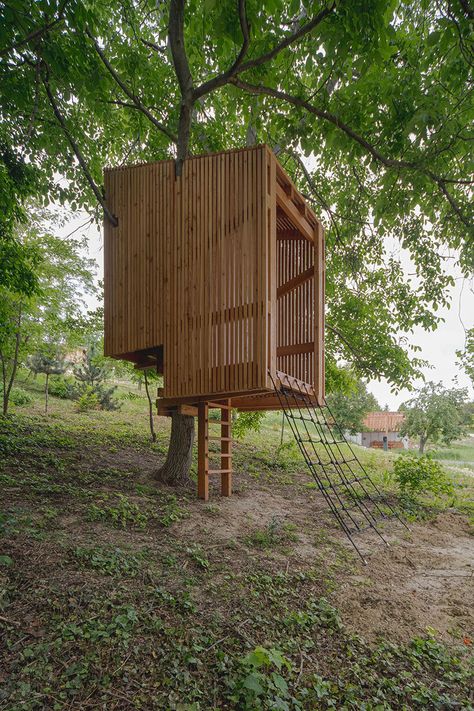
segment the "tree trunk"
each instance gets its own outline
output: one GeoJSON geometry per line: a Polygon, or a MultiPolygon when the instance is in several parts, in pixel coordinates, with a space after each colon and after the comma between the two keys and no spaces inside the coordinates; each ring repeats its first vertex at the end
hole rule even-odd
{"type": "Polygon", "coordinates": [[[420,436],[419,445],[419,452],[422,456],[423,454],[427,439],[426,437],[420,436]]]}
{"type": "Polygon", "coordinates": [[[49,377],[49,373],[46,373],[45,390],[45,414],[47,414],[48,410],[48,401],[49,377]]]}
{"type": "Polygon", "coordinates": [[[147,374],[146,369],[144,372],[144,378],[146,393],[148,401],[149,407],[149,422],[152,442],[156,442],[156,434],[154,429],[153,412],[153,405],[149,390],[147,374]]]}
{"type": "Polygon", "coordinates": [[[189,473],[192,460],[192,450],[194,439],[194,417],[175,413],[172,416],[172,421],[170,441],[166,460],[164,464],[156,473],[155,478],[167,484],[175,486],[183,486],[191,484],[189,473]]]}

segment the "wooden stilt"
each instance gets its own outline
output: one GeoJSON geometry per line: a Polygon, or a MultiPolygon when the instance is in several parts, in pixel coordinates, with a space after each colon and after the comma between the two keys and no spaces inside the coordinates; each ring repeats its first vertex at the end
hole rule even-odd
{"type": "Polygon", "coordinates": [[[209,499],[209,452],[208,448],[209,444],[208,429],[208,402],[203,402],[198,404],[198,497],[206,501],[209,499]]]}

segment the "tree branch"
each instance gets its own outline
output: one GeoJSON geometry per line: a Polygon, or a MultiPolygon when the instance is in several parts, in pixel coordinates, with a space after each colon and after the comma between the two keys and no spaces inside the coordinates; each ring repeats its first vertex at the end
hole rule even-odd
{"type": "Polygon", "coordinates": [[[184,10],[185,0],[171,0],[169,17],[168,34],[173,63],[181,94],[181,102],[178,131],[177,148],[176,175],[181,175],[182,165],[188,154],[193,104],[194,104],[193,81],[186,52],[184,37],[184,10]]]}
{"type": "Polygon", "coordinates": [[[283,50],[295,43],[314,30],[326,17],[332,13],[336,6],[336,2],[332,1],[331,4],[322,10],[307,23],[298,30],[288,35],[278,43],[268,52],[260,56],[250,60],[240,66],[238,70],[239,74],[248,70],[269,62],[283,50]]]}
{"type": "Polygon", "coordinates": [[[195,100],[207,94],[228,83],[229,79],[236,75],[247,53],[250,41],[250,28],[247,20],[246,11],[246,0],[238,0],[238,11],[240,24],[243,40],[241,48],[237,57],[229,69],[199,86],[194,92],[194,96],[195,100]]]}
{"type": "Polygon", "coordinates": [[[160,54],[162,54],[166,53],[166,46],[160,46],[143,38],[140,38],[140,41],[147,47],[151,49],[160,54]]]}
{"type": "Polygon", "coordinates": [[[50,104],[57,120],[60,125],[67,140],[78,161],[87,181],[93,192],[97,200],[102,207],[106,216],[114,227],[118,226],[118,221],[116,216],[112,214],[107,205],[101,190],[95,182],[88,168],[87,163],[81,152],[68,127],[56,101],[52,93],[49,83],[49,78],[42,76],[42,81],[50,104]]]}
{"type": "Polygon", "coordinates": [[[61,22],[64,19],[63,14],[66,3],[66,1],[61,9],[59,17],[43,26],[33,31],[24,38],[11,45],[11,46],[0,50],[0,56],[4,56],[17,49],[18,49],[45,34],[51,29],[61,22]]]}
{"type": "Polygon", "coordinates": [[[301,97],[290,95],[285,92],[262,85],[254,85],[235,77],[229,81],[235,86],[250,93],[269,96],[284,101],[304,110],[334,125],[357,143],[378,162],[387,168],[408,169],[419,171],[431,179],[438,187],[464,225],[471,231],[473,226],[468,217],[464,215],[461,209],[446,187],[447,180],[443,178],[416,162],[389,158],[385,156],[372,144],[343,121],[336,115],[324,109],[320,109],[301,97]]]}
{"type": "Polygon", "coordinates": [[[459,3],[465,14],[470,20],[474,19],[474,10],[472,9],[468,0],[459,0],[459,3]]]}
{"type": "Polygon", "coordinates": [[[347,338],[341,333],[339,329],[331,325],[326,321],[325,325],[326,329],[333,332],[348,349],[352,354],[355,359],[359,364],[361,368],[365,371],[376,373],[375,369],[369,364],[364,362],[363,358],[354,348],[347,338]]]}
{"type": "Polygon", "coordinates": [[[86,29],[86,33],[92,41],[95,49],[102,62],[112,77],[128,98],[132,101],[136,108],[144,114],[155,127],[169,138],[174,143],[176,143],[177,139],[174,133],[166,126],[157,119],[155,117],[146,107],[121,78],[114,68],[112,66],[99,45],[97,41],[91,33],[88,27],[86,29]]]}

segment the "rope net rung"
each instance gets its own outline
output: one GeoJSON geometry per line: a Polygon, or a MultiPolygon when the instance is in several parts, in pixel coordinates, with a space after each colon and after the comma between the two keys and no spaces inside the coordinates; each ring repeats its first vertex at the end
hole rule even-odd
{"type": "Polygon", "coordinates": [[[335,420],[327,404],[320,406],[314,399],[306,386],[298,382],[295,389],[288,376],[284,376],[278,387],[272,377],[273,384],[285,417],[311,474],[330,511],[364,562],[364,558],[352,535],[369,530],[373,531],[387,544],[377,525],[391,518],[396,518],[404,525],[393,508],[364,468],[352,446],[335,420]]]}

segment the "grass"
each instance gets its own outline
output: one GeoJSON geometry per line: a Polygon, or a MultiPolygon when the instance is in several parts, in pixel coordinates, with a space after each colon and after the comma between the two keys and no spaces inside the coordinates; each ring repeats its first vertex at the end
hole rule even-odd
{"type": "MultiPolygon", "coordinates": [[[[20,384],[33,400],[0,423],[0,482],[3,494],[0,516],[0,707],[9,711],[43,709],[172,709],[190,711],[281,709],[399,709],[472,708],[467,645],[446,646],[430,632],[405,644],[386,639],[370,643],[348,631],[329,597],[338,579],[353,563],[352,553],[332,543],[330,529],[320,527],[321,549],[331,553],[303,563],[297,554],[301,535],[309,533],[284,520],[284,512],[263,525],[231,532],[216,545],[213,534],[217,526],[225,527],[225,513],[218,498],[205,506],[195,500],[194,492],[174,491],[154,483],[152,475],[164,455],[169,434],[169,421],[159,417],[156,444],[149,440],[145,397],[129,384],[121,384],[122,408],[116,412],[77,413],[70,402],[51,398],[49,416],[42,415],[41,381],[20,384]]],[[[289,502],[296,495],[314,496],[300,456],[287,433],[280,447],[280,418],[274,413],[265,420],[261,434],[252,433],[234,448],[239,490],[271,491],[289,502]]],[[[360,451],[365,464],[392,498],[397,494],[390,474],[392,453],[360,451]]],[[[412,517],[431,516],[454,501],[419,502],[412,517]]],[[[466,478],[453,503],[459,507],[473,492],[466,478]]],[[[316,529],[308,532],[317,540],[316,529]]]]}

